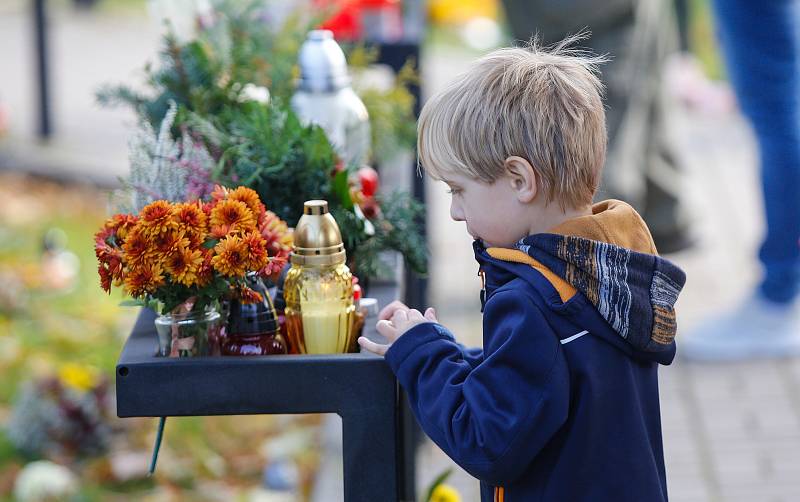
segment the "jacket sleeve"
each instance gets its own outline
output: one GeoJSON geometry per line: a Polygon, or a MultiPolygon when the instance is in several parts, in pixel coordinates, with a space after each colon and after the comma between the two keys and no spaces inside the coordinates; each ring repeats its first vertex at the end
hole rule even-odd
{"type": "Polygon", "coordinates": [[[466,347],[459,344],[462,352],[462,356],[467,363],[469,363],[473,369],[483,361],[483,349],[475,347],[466,347]]]}
{"type": "Polygon", "coordinates": [[[520,476],[548,441],[567,419],[569,398],[568,370],[559,341],[540,310],[527,295],[512,291],[498,291],[486,304],[483,323],[484,331],[489,330],[483,360],[474,367],[464,359],[463,347],[457,344],[448,330],[439,324],[427,323],[416,326],[399,338],[387,352],[386,359],[408,396],[412,410],[426,433],[456,462],[478,479],[496,485],[513,481],[520,476]]]}

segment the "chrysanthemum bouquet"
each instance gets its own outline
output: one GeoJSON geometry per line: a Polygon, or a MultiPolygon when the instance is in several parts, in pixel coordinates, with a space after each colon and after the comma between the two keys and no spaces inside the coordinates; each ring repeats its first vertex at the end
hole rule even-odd
{"type": "Polygon", "coordinates": [[[286,224],[264,206],[255,191],[242,186],[232,190],[217,186],[212,193],[209,202],[170,202],[159,200],[146,205],[139,214],[117,214],[110,218],[95,236],[95,250],[98,261],[101,287],[109,293],[112,285],[120,287],[134,300],[126,303],[147,306],[165,315],[187,309],[199,312],[221,300],[235,297],[246,303],[261,301],[261,295],[247,286],[246,277],[251,271],[265,277],[277,275],[284,265],[291,249],[292,236],[286,224]]]}

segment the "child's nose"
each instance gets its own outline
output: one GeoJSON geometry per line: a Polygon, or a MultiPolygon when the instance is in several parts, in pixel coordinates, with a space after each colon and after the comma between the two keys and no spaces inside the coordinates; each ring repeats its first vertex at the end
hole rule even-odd
{"type": "Polygon", "coordinates": [[[453,200],[451,200],[450,213],[451,218],[455,221],[465,221],[462,208],[453,200]]]}

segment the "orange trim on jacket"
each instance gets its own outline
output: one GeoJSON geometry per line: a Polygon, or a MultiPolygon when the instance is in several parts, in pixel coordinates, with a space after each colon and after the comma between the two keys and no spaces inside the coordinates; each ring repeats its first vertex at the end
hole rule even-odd
{"type": "Polygon", "coordinates": [[[499,487],[495,487],[494,492],[494,502],[504,502],[504,487],[500,486],[499,487]]]}
{"type": "Polygon", "coordinates": [[[554,273],[549,269],[526,253],[520,250],[493,247],[486,250],[491,257],[501,260],[531,265],[535,269],[541,273],[553,286],[557,291],[563,303],[566,302],[574,296],[577,292],[576,288],[554,273]]]}

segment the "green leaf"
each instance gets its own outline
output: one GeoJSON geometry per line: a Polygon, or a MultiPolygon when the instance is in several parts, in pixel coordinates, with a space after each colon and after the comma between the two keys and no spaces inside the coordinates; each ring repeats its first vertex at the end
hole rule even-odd
{"type": "Polygon", "coordinates": [[[149,299],[151,300],[148,300],[145,306],[151,310],[155,311],[153,312],[158,312],[159,310],[159,304],[160,302],[154,299],[149,299]]]}
{"type": "Polygon", "coordinates": [[[335,176],[333,182],[333,191],[341,204],[345,209],[352,210],[354,206],[350,193],[348,179],[348,174],[347,170],[340,170],[335,176]]]}
{"type": "Polygon", "coordinates": [[[219,243],[219,239],[208,239],[203,243],[203,247],[207,249],[212,249],[219,243]]]}

